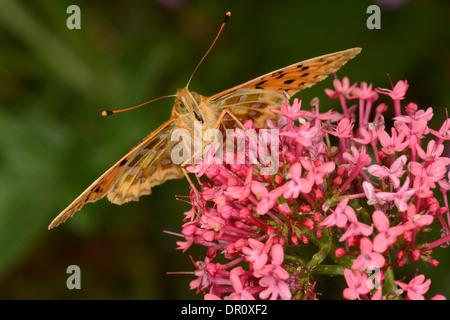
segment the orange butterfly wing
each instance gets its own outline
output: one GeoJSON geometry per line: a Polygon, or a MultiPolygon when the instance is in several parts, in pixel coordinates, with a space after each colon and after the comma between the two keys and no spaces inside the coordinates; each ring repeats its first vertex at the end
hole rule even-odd
{"type": "Polygon", "coordinates": [[[180,178],[184,175],[180,167],[173,165],[170,160],[170,155],[172,142],[170,138],[172,131],[178,127],[177,119],[171,119],[145,138],[136,146],[114,165],[95,181],[76,199],[52,221],[48,228],[51,229],[61,224],[71,217],[87,203],[96,201],[107,195],[109,200],[113,203],[120,204],[134,200],[138,200],[139,196],[145,194],[150,194],[153,186],[158,185],[170,179],[180,178]]]}
{"type": "Polygon", "coordinates": [[[225,99],[230,95],[241,89],[261,89],[268,90],[280,93],[286,92],[290,97],[302,90],[310,87],[323,80],[332,73],[337,71],[351,59],[361,52],[361,48],[353,48],[346,50],[337,52],[317,57],[279,69],[217,94],[210,97],[209,100],[214,101],[219,101],[225,99]]]}

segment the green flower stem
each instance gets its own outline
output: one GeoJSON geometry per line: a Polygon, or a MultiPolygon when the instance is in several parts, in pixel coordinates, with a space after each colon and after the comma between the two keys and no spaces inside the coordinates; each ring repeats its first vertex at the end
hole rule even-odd
{"type": "MultiPolygon", "coordinates": [[[[317,267],[327,256],[330,252],[332,245],[332,238],[328,232],[327,233],[323,233],[321,238],[319,239],[316,238],[314,239],[309,238],[317,245],[319,249],[317,253],[313,255],[312,259],[308,262],[307,266],[310,267],[317,267]]],[[[309,234],[308,237],[310,236],[309,234]]]]}
{"type": "Polygon", "coordinates": [[[385,279],[383,282],[383,291],[387,291],[384,293],[392,294],[396,294],[394,293],[398,290],[397,285],[392,281],[396,279],[395,278],[393,270],[389,267],[385,272],[385,279]]]}
{"type": "Polygon", "coordinates": [[[320,265],[311,271],[311,274],[331,275],[333,276],[336,275],[343,275],[344,269],[346,269],[342,266],[338,265],[320,265]]]}
{"type": "Polygon", "coordinates": [[[293,255],[285,254],[284,257],[285,260],[295,264],[298,266],[303,267],[308,263],[308,261],[296,255],[293,255]]]}
{"type": "Polygon", "coordinates": [[[307,235],[308,238],[317,246],[318,250],[313,256],[310,261],[306,261],[297,256],[285,255],[286,259],[301,266],[305,266],[314,270],[315,273],[319,272],[320,273],[332,275],[342,275],[345,268],[350,268],[354,261],[354,257],[346,256],[339,258],[335,257],[335,252],[339,247],[331,235],[328,229],[322,229],[322,234],[320,238],[317,238],[315,231],[309,231],[304,227],[297,227],[299,232],[307,235]],[[331,265],[322,266],[321,263],[327,257],[328,257],[337,263],[336,264],[333,269],[331,265]]]}

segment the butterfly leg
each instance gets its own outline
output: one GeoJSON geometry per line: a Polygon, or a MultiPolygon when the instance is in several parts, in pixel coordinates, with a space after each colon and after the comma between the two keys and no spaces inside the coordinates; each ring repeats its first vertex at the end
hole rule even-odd
{"type": "MultiPolygon", "coordinates": [[[[194,193],[196,198],[197,204],[198,207],[202,207],[201,196],[196,186],[192,181],[190,178],[188,173],[184,166],[181,166],[183,174],[184,174],[191,188],[191,189],[194,193]]],[[[196,176],[198,181],[201,186],[201,183],[197,176],[196,174],[196,176]]]]}
{"type": "MultiPolygon", "coordinates": [[[[228,109],[224,109],[220,114],[213,128],[216,129],[217,129],[225,116],[227,114],[231,117],[244,132],[248,133],[248,132],[249,128],[246,128],[242,122],[229,110],[228,109]]],[[[258,138],[253,135],[253,131],[248,134],[252,135],[252,138],[256,140],[258,138]]]]}
{"type": "Polygon", "coordinates": [[[213,128],[216,129],[217,129],[225,116],[227,114],[245,131],[247,130],[240,120],[230,111],[227,109],[223,109],[225,110],[222,110],[213,128]]]}
{"type": "MultiPolygon", "coordinates": [[[[190,178],[188,173],[186,169],[186,167],[189,163],[187,161],[180,164],[181,171],[182,171],[191,188],[195,194],[197,202],[200,206],[200,196],[196,186],[194,184],[190,178]]],[[[190,131],[191,135],[194,135],[194,132],[189,128],[180,125],[180,129],[184,129],[190,131]]],[[[195,156],[191,151],[191,156],[190,158],[191,164],[194,164],[194,156],[195,156]]],[[[190,150],[191,149],[190,145],[186,145],[186,141],[184,141],[186,150],[190,150]]],[[[201,183],[196,174],[196,177],[199,184],[200,185],[202,184],[201,183]]]]}

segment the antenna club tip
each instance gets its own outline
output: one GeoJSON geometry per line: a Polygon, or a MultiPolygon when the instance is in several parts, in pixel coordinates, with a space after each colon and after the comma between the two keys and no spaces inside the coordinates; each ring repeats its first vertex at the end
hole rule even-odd
{"type": "Polygon", "coordinates": [[[231,15],[231,13],[232,12],[228,11],[225,16],[224,22],[226,22],[224,23],[228,22],[229,19],[231,15]]]}
{"type": "Polygon", "coordinates": [[[101,112],[102,116],[109,116],[113,114],[114,112],[109,110],[105,110],[101,112]]]}

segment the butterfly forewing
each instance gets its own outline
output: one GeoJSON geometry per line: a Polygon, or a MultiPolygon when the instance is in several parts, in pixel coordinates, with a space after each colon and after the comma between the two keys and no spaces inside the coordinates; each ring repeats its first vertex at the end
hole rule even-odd
{"type": "Polygon", "coordinates": [[[133,200],[138,200],[139,196],[145,194],[150,194],[153,186],[161,184],[170,179],[181,178],[183,174],[180,167],[167,163],[168,150],[171,150],[171,134],[173,130],[179,127],[177,119],[172,119],[145,138],[127,154],[93,183],[87,189],[53,220],[48,229],[55,227],[64,222],[78,211],[88,202],[94,202],[102,198],[107,194],[109,200],[114,203],[119,204],[133,200]]]}
{"type": "Polygon", "coordinates": [[[227,99],[227,96],[240,89],[263,89],[269,91],[273,91],[281,93],[285,91],[290,96],[321,81],[331,74],[339,69],[349,60],[355,57],[361,51],[360,47],[321,56],[297,63],[281,69],[274,71],[215,95],[209,98],[213,101],[218,101],[223,99],[227,99]]]}

